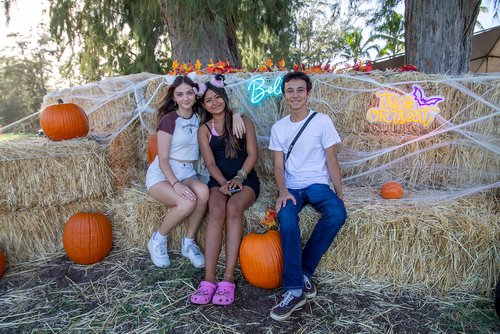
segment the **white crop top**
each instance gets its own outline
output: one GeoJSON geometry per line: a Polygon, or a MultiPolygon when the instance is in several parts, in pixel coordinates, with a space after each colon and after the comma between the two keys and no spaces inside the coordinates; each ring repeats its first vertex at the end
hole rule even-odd
{"type": "Polygon", "coordinates": [[[197,136],[200,120],[198,115],[193,113],[193,115],[188,119],[181,117],[175,112],[170,112],[162,117],[158,126],[158,130],[166,132],[172,135],[172,141],[170,149],[170,158],[178,160],[198,160],[199,154],[199,148],[197,136]]]}

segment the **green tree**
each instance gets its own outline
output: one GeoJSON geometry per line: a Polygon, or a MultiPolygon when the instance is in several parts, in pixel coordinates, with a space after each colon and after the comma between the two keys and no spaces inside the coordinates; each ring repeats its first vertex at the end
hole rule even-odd
{"type": "Polygon", "coordinates": [[[404,51],[405,42],[404,39],[404,16],[394,11],[390,11],[387,17],[382,24],[378,25],[375,29],[376,33],[370,37],[370,40],[380,39],[385,42],[385,46],[381,48],[377,56],[380,57],[387,55],[394,55],[400,52],[404,51]]]}
{"type": "Polygon", "coordinates": [[[291,14],[296,6],[300,5],[300,0],[167,0],[130,0],[126,1],[106,0],[50,0],[51,32],[60,45],[75,47],[73,51],[78,53],[77,61],[80,73],[89,80],[96,80],[103,76],[117,73],[122,74],[144,71],[157,73],[162,71],[161,65],[168,62],[163,58],[165,54],[170,54],[170,59],[176,59],[182,62],[194,61],[199,58],[203,64],[208,64],[210,57],[214,60],[229,60],[233,66],[242,66],[241,54],[248,56],[250,52],[242,49],[250,47],[263,54],[275,55],[288,54],[293,28],[293,19],[291,14]],[[163,43],[168,39],[169,44],[163,43]]]}
{"type": "MultiPolygon", "coordinates": [[[[50,66],[51,62],[48,57],[48,53],[46,48],[47,38],[38,41],[38,45],[33,47],[20,36],[12,36],[17,38],[21,38],[17,46],[18,56],[0,56],[0,123],[4,125],[9,124],[28,115],[38,111],[43,100],[43,96],[47,94],[48,89],[47,84],[47,79],[50,72],[50,66]]],[[[1,54],[6,54],[8,50],[3,49],[1,54]]]]}
{"type": "Polygon", "coordinates": [[[370,58],[369,50],[375,50],[379,53],[379,48],[377,45],[371,44],[373,39],[369,38],[363,42],[362,29],[358,28],[353,29],[353,30],[345,32],[342,37],[342,44],[345,46],[340,56],[348,60],[353,60],[355,64],[362,58],[370,58]]]}
{"type": "Polygon", "coordinates": [[[306,0],[303,5],[296,11],[297,23],[292,46],[290,50],[292,61],[295,63],[305,63],[311,66],[330,62],[335,54],[341,51],[341,30],[339,16],[340,18],[340,1],[332,1],[306,0]]]}
{"type": "Polygon", "coordinates": [[[70,0],[50,0],[50,32],[57,44],[61,46],[62,50],[70,49],[70,55],[69,60],[62,70],[66,77],[74,77],[80,75],[87,80],[95,81],[105,76],[110,76],[116,74],[129,74],[145,71],[159,74],[161,70],[161,55],[165,50],[165,44],[162,44],[165,31],[158,0],[105,1],[89,0],[74,1],[70,0]]]}

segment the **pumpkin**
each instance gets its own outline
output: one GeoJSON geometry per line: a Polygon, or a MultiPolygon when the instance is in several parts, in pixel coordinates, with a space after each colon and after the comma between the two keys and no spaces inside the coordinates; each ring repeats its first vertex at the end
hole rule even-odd
{"type": "Polygon", "coordinates": [[[5,271],[6,265],[6,261],[4,252],[1,248],[0,250],[0,278],[3,277],[5,271]]]}
{"type": "Polygon", "coordinates": [[[240,262],[240,267],[244,277],[251,284],[257,287],[268,289],[272,289],[280,287],[282,283],[283,261],[283,255],[281,245],[281,240],[279,232],[275,230],[270,230],[264,233],[259,233],[251,232],[244,237],[241,243],[239,252],[240,262]]]}
{"type": "Polygon", "coordinates": [[[391,181],[384,184],[382,186],[380,190],[380,194],[382,198],[387,199],[399,199],[403,197],[404,193],[403,187],[400,183],[391,181]]]}
{"type": "Polygon", "coordinates": [[[109,254],[112,246],[112,227],[108,218],[103,213],[77,213],[68,219],[64,227],[63,234],[63,240],[64,248],[68,257],[76,263],[86,265],[96,263],[100,261],[109,254]]]}
{"type": "Polygon", "coordinates": [[[64,103],[60,98],[57,104],[47,106],[40,114],[40,126],[47,137],[54,141],[66,140],[81,137],[85,137],[89,131],[89,121],[85,112],[77,105],[73,103],[64,103]]]}
{"type": "Polygon", "coordinates": [[[149,164],[152,163],[157,155],[157,134],[154,134],[149,137],[147,150],[148,162],[149,164]]]}

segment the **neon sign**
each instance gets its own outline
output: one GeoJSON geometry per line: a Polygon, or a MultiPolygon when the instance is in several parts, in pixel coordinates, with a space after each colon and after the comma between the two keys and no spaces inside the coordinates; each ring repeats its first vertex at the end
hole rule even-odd
{"type": "Polygon", "coordinates": [[[267,96],[278,96],[282,94],[281,89],[282,82],[284,77],[278,77],[268,86],[266,86],[266,79],[261,77],[257,77],[250,82],[247,89],[250,91],[250,99],[251,103],[256,104],[260,102],[267,96]]]}
{"type": "Polygon", "coordinates": [[[416,123],[428,127],[433,121],[435,117],[440,111],[438,103],[443,102],[444,98],[440,96],[436,96],[426,97],[421,87],[417,85],[413,85],[413,92],[408,94],[402,95],[393,91],[383,90],[378,91],[374,94],[379,98],[379,106],[369,109],[366,115],[367,119],[373,123],[397,124],[416,123]]]}

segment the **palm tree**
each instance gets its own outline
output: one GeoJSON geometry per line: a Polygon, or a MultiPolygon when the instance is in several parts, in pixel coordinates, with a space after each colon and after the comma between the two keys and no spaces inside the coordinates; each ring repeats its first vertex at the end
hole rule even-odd
{"type": "Polygon", "coordinates": [[[383,48],[379,50],[377,57],[381,57],[385,55],[394,55],[400,52],[404,51],[405,42],[404,37],[404,16],[395,12],[396,11],[391,11],[383,24],[382,24],[376,28],[377,34],[371,36],[370,40],[380,39],[384,40],[386,44],[383,48]]]}
{"type": "Polygon", "coordinates": [[[357,63],[360,58],[366,57],[370,57],[369,51],[373,49],[379,52],[379,47],[376,45],[369,45],[372,41],[371,37],[365,42],[363,42],[362,29],[356,28],[350,32],[345,32],[342,39],[342,44],[344,45],[344,49],[340,56],[348,60],[353,59],[354,63],[357,63]]]}

